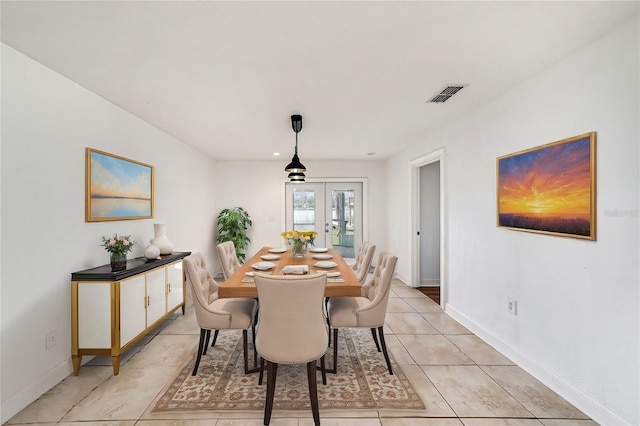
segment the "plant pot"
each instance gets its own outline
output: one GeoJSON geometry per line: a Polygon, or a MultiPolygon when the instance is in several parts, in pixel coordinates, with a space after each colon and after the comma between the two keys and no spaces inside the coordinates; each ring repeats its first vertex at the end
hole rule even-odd
{"type": "Polygon", "coordinates": [[[126,269],[127,261],[126,255],[111,255],[110,260],[111,267],[112,271],[121,271],[126,269]]]}

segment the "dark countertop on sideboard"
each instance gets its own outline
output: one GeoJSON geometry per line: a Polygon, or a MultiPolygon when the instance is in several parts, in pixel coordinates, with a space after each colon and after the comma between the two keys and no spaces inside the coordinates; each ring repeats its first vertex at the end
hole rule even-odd
{"type": "Polygon", "coordinates": [[[144,257],[140,257],[127,260],[126,269],[119,271],[112,271],[109,264],[71,273],[71,281],[118,281],[136,275],[181,259],[191,254],[191,252],[174,252],[169,255],[163,255],[160,259],[148,260],[144,257]]]}

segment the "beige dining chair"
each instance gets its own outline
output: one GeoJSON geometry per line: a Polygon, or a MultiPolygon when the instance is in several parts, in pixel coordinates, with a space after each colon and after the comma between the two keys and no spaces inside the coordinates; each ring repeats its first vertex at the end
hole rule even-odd
{"type": "Polygon", "coordinates": [[[337,373],[338,329],[348,327],[369,327],[379,353],[382,349],[390,375],[394,375],[386,348],[383,330],[390,290],[390,285],[397,261],[397,257],[389,253],[381,252],[373,276],[362,288],[360,297],[333,297],[329,299],[327,306],[330,326],[333,330],[333,368],[326,371],[337,373]],[[376,335],[376,327],[380,338],[380,346],[376,335]]]}
{"type": "MultiPolygon", "coordinates": [[[[255,324],[254,320],[258,308],[257,301],[251,298],[218,298],[218,291],[219,286],[208,271],[203,257],[201,253],[196,252],[184,258],[184,262],[187,280],[190,284],[197,323],[200,328],[200,339],[195,364],[192,375],[196,375],[201,358],[206,353],[210,338],[211,330],[215,331],[213,339],[212,348],[215,344],[220,329],[241,329],[243,334],[244,368],[245,374],[258,371],[257,367],[250,370],[248,364],[248,345],[247,332],[250,327],[255,337],[255,324]]],[[[258,357],[254,351],[254,365],[258,357]]]]}
{"type": "Polygon", "coordinates": [[[363,242],[360,248],[354,264],[351,267],[355,274],[359,282],[363,285],[365,284],[368,273],[373,257],[376,247],[375,245],[367,242],[363,242]]]}
{"type": "Polygon", "coordinates": [[[316,383],[317,360],[320,358],[323,382],[326,383],[324,356],[327,349],[328,332],[324,316],[323,301],[327,278],[325,273],[291,276],[255,273],[255,282],[260,303],[259,318],[255,345],[262,364],[267,363],[267,390],[264,417],[264,425],[269,425],[273,406],[278,364],[306,364],[310,400],[315,425],[320,425],[316,383]]]}
{"type": "Polygon", "coordinates": [[[223,274],[225,281],[235,272],[241,267],[241,265],[238,260],[236,250],[233,241],[227,241],[217,245],[217,250],[220,262],[223,269],[223,274]]]}

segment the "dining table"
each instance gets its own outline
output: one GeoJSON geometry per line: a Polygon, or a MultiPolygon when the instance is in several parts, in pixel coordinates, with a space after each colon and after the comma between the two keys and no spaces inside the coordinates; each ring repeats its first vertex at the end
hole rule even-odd
{"type": "Polygon", "coordinates": [[[254,256],[249,259],[218,288],[218,297],[223,298],[246,297],[257,299],[258,295],[253,276],[254,273],[259,272],[276,275],[285,275],[283,270],[298,270],[306,265],[309,273],[325,272],[328,276],[325,291],[325,297],[338,297],[361,296],[361,285],[354,272],[339,252],[332,248],[309,248],[301,259],[293,257],[290,249],[264,246],[254,256]],[[273,263],[272,268],[265,264],[266,262],[273,263]],[[263,270],[257,268],[269,268],[263,270]]]}

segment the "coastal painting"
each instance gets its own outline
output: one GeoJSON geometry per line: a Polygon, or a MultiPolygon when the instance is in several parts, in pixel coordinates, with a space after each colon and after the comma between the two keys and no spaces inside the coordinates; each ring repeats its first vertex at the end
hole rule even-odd
{"type": "Polygon", "coordinates": [[[112,154],[92,149],[87,147],[86,152],[86,222],[138,219],[153,218],[153,166],[112,154]]]}
{"type": "Polygon", "coordinates": [[[596,238],[596,132],[591,132],[497,158],[497,194],[498,226],[516,230],[593,240],[596,238]]]}

